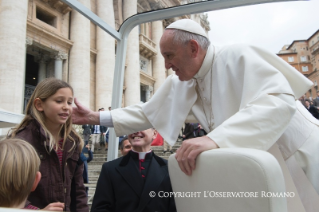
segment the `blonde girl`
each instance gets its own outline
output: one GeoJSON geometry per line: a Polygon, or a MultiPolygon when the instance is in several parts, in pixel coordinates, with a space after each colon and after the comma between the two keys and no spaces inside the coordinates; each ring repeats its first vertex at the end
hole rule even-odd
{"type": "Polygon", "coordinates": [[[47,78],[40,82],[36,87],[27,105],[25,113],[25,117],[19,125],[13,129],[9,136],[23,139],[30,143],[36,150],[41,161],[40,170],[42,177],[36,190],[29,195],[28,200],[33,205],[39,208],[43,208],[51,203],[58,202],[64,203],[64,211],[70,211],[71,199],[71,183],[76,189],[72,191],[75,194],[71,204],[76,206],[71,210],[84,211],[89,211],[85,189],[82,176],[83,164],[79,166],[77,163],[83,146],[83,141],[72,127],[72,122],[71,118],[73,98],[73,89],[67,82],[53,78],[47,78]]]}

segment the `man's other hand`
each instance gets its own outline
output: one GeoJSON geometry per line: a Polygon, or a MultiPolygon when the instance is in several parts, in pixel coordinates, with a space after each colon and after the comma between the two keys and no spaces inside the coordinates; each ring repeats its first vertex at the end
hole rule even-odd
{"type": "Polygon", "coordinates": [[[95,112],[84,106],[79,102],[78,102],[76,98],[75,97],[74,102],[76,106],[74,108],[73,106],[72,119],[73,124],[83,125],[84,124],[99,125],[100,123],[99,112],[95,112]]]}
{"type": "Polygon", "coordinates": [[[190,175],[192,174],[192,170],[194,170],[196,166],[196,159],[198,155],[204,151],[219,148],[218,146],[213,140],[206,136],[202,136],[202,137],[195,138],[186,140],[184,140],[181,146],[176,152],[175,158],[176,158],[181,169],[185,174],[190,175]]]}

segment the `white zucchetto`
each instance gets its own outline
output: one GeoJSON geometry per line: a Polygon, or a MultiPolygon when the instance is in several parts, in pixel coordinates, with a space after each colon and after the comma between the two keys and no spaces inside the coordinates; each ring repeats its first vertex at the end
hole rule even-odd
{"type": "Polygon", "coordinates": [[[207,38],[208,38],[206,33],[204,29],[196,22],[190,19],[183,19],[176,21],[171,24],[165,28],[170,29],[177,29],[189,32],[203,36],[207,38]]]}

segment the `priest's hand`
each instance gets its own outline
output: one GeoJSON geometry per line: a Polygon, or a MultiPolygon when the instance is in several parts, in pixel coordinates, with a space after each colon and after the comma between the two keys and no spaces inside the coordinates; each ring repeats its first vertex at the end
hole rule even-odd
{"type": "Polygon", "coordinates": [[[100,123],[99,112],[95,112],[84,106],[79,102],[78,102],[76,98],[75,97],[74,102],[76,106],[77,107],[73,107],[72,118],[72,123],[75,124],[83,125],[84,124],[99,125],[100,123]]]}
{"type": "Polygon", "coordinates": [[[192,169],[193,171],[196,167],[196,159],[198,155],[204,151],[219,148],[218,146],[213,140],[206,136],[202,136],[202,137],[195,138],[183,141],[182,145],[181,146],[176,152],[175,158],[176,158],[181,169],[185,174],[190,175],[192,174],[192,169]]]}

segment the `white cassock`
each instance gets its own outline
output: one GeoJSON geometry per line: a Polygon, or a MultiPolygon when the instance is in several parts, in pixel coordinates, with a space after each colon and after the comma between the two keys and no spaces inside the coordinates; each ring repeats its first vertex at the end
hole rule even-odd
{"type": "MultiPolygon", "coordinates": [[[[319,194],[319,124],[317,120],[307,115],[308,111],[294,101],[304,94],[313,85],[310,81],[284,61],[277,56],[257,47],[240,44],[220,48],[210,47],[199,71],[192,80],[181,82],[176,75],[169,76],[164,83],[148,102],[142,105],[136,105],[111,111],[114,128],[117,136],[130,134],[137,131],[155,127],[167,142],[173,145],[184,122],[200,123],[208,134],[206,135],[216,142],[220,148],[230,148],[237,147],[267,150],[277,142],[286,162],[291,158],[296,159],[288,167],[301,167],[319,194]]],[[[302,185],[300,189],[296,186],[302,199],[308,197],[303,195],[302,185]]],[[[300,183],[299,179],[292,174],[295,183],[300,183]]],[[[100,117],[102,126],[105,121],[102,113],[100,117]]]]}

